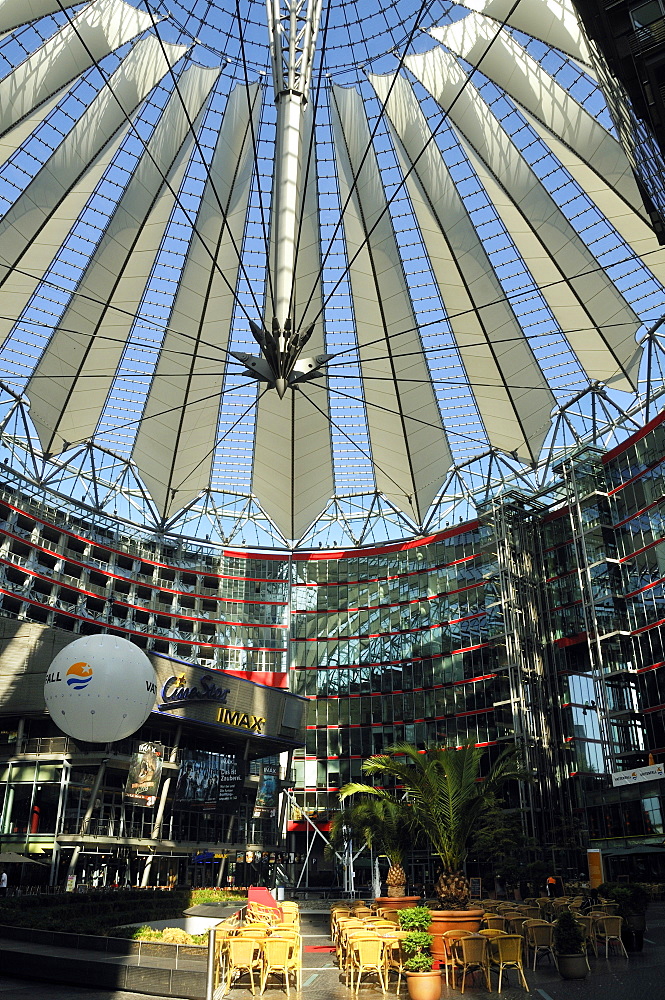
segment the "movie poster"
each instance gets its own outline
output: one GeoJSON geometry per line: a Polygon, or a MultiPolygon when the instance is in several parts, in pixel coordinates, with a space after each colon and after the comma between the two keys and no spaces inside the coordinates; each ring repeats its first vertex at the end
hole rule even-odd
{"type": "Polygon", "coordinates": [[[161,778],[164,749],[162,743],[141,743],[138,752],[133,755],[130,765],[125,790],[125,799],[136,804],[151,808],[155,804],[161,778]]]}
{"type": "Polygon", "coordinates": [[[279,764],[275,762],[263,762],[261,766],[260,777],[253,814],[253,818],[271,818],[276,816],[279,792],[278,776],[279,772],[279,764]]]}
{"type": "Polygon", "coordinates": [[[192,750],[181,761],[175,796],[176,803],[187,808],[210,812],[215,811],[221,804],[235,801],[239,796],[243,781],[242,770],[236,757],[216,754],[198,754],[192,750]]]}

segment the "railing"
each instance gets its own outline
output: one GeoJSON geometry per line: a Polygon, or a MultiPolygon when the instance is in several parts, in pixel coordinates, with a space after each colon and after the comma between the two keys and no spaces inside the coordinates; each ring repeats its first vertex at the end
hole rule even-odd
{"type": "Polygon", "coordinates": [[[661,18],[644,27],[636,28],[634,33],[629,36],[631,54],[636,55],[642,53],[650,48],[665,43],[665,18],[661,18]]]}

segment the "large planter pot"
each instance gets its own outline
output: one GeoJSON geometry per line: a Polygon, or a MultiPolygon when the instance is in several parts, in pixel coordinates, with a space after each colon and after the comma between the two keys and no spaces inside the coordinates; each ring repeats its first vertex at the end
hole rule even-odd
{"type": "Polygon", "coordinates": [[[409,997],[413,1000],[440,1000],[442,989],[442,977],[440,972],[435,970],[427,972],[405,972],[409,997]]]}
{"type": "Polygon", "coordinates": [[[633,952],[641,952],[643,948],[644,932],[646,928],[646,919],[645,914],[628,914],[624,917],[624,921],[621,931],[621,937],[626,951],[633,952]]]}
{"type": "Polygon", "coordinates": [[[557,957],[558,970],[563,979],[584,979],[590,973],[585,954],[572,954],[568,955],[560,954],[557,957]]]}
{"type": "Polygon", "coordinates": [[[402,909],[416,906],[420,901],[421,896],[408,896],[392,897],[386,896],[384,897],[377,897],[375,901],[377,905],[385,909],[402,909]]]}
{"type": "Polygon", "coordinates": [[[484,911],[483,907],[464,910],[435,910],[431,911],[432,922],[428,929],[433,938],[431,951],[434,958],[440,961],[444,961],[445,953],[442,936],[445,931],[456,929],[467,930],[475,933],[480,929],[484,911]]]}

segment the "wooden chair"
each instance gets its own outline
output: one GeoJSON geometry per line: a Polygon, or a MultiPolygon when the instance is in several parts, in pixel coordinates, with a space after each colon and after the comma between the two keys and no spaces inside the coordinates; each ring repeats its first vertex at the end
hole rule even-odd
{"type": "Polygon", "coordinates": [[[454,967],[462,970],[461,994],[464,994],[465,980],[467,973],[482,972],[488,991],[491,990],[489,967],[489,943],[486,938],[473,935],[460,939],[453,945],[452,952],[454,967]]]}
{"type": "Polygon", "coordinates": [[[506,932],[498,929],[492,928],[486,928],[479,931],[478,930],[478,934],[484,937],[488,940],[490,940],[498,936],[503,936],[506,932]]]}
{"type": "Polygon", "coordinates": [[[522,964],[523,938],[518,935],[511,935],[507,934],[490,940],[490,963],[497,967],[499,975],[498,984],[498,992],[501,992],[501,988],[504,969],[517,968],[524,989],[529,992],[522,964]]]}

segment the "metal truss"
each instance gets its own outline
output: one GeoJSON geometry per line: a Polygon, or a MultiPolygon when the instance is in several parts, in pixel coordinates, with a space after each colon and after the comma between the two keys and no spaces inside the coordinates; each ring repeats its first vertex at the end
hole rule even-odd
{"type": "Polygon", "coordinates": [[[122,538],[144,540],[146,536],[187,540],[215,552],[219,546],[291,550],[315,548],[354,547],[431,534],[476,517],[477,507],[510,491],[553,499],[564,490],[556,468],[566,456],[589,444],[607,450],[632,433],[656,413],[664,391],[662,368],[665,349],[656,329],[649,332],[648,366],[647,379],[653,389],[624,411],[603,386],[596,383],[558,409],[539,465],[530,469],[506,454],[489,449],[472,459],[452,467],[434,504],[421,524],[411,521],[384,496],[374,491],[336,494],[301,539],[284,539],[251,493],[206,491],[168,520],[161,519],[132,462],[90,442],[49,459],[40,452],[25,399],[0,382],[0,447],[6,485],[52,515],[67,513],[122,538]]]}

